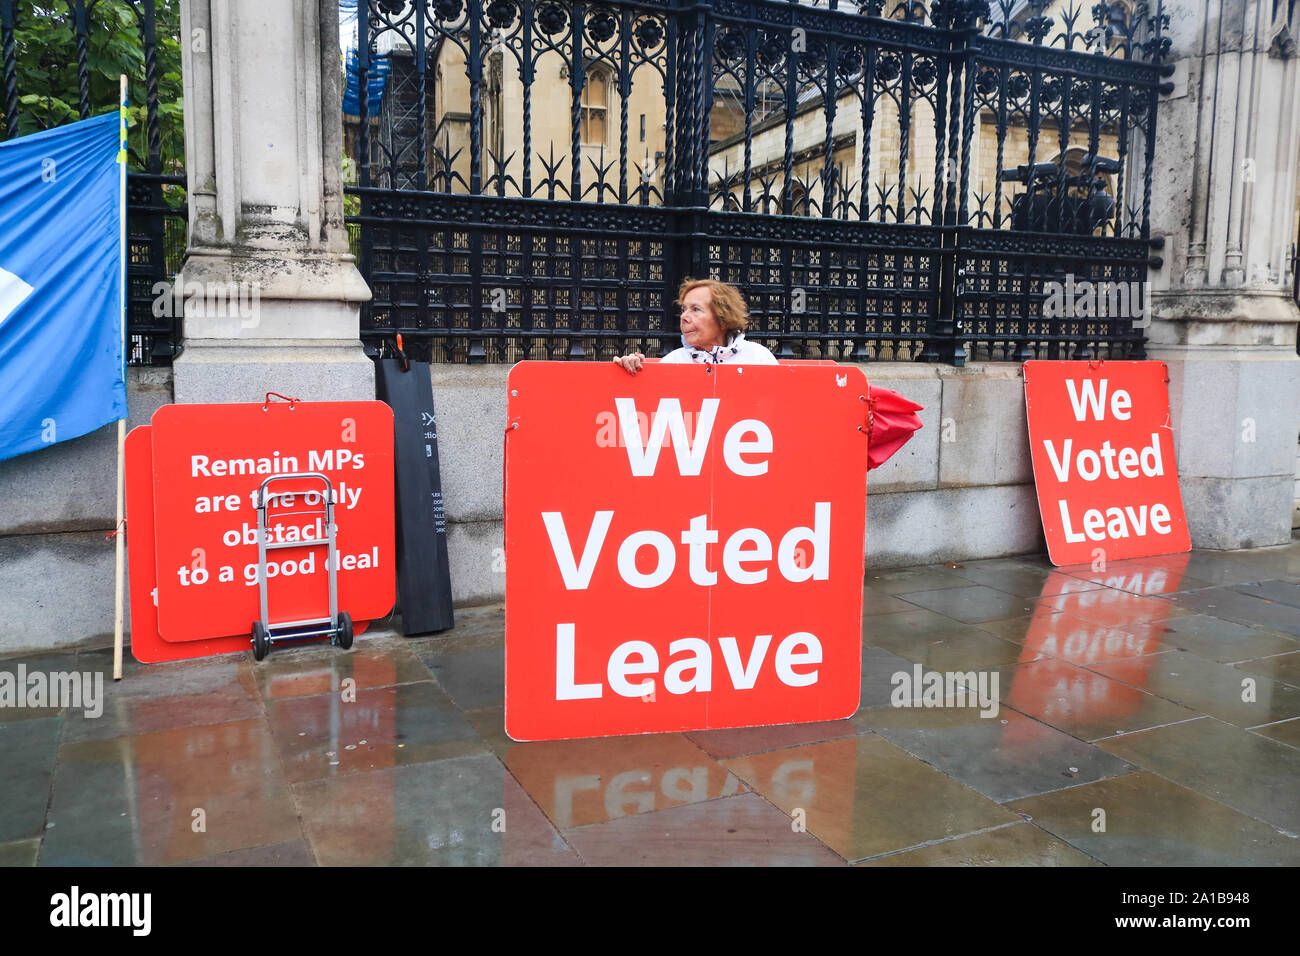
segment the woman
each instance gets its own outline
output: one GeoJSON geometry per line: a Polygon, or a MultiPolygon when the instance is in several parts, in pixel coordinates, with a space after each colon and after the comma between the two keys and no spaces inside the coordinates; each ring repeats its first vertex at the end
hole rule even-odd
{"type": "MultiPolygon", "coordinates": [[[[729,284],[709,279],[687,280],[679,287],[678,300],[681,306],[680,324],[683,346],[667,354],[661,361],[665,363],[755,364],[776,365],[777,360],[768,349],[757,343],[746,341],[744,335],[748,322],[747,307],[739,291],[729,284]]],[[[630,374],[635,374],[642,369],[645,356],[637,351],[626,356],[616,357],[613,361],[630,374]]]]}

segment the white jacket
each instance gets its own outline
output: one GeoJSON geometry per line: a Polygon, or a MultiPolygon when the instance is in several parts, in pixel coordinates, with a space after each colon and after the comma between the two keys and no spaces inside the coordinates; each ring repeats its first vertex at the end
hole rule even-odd
{"type": "Polygon", "coordinates": [[[761,365],[773,365],[778,363],[774,355],[765,347],[757,343],[746,341],[743,332],[736,332],[729,338],[727,344],[707,350],[687,346],[683,336],[683,347],[671,351],[661,359],[662,363],[748,364],[761,365]]]}

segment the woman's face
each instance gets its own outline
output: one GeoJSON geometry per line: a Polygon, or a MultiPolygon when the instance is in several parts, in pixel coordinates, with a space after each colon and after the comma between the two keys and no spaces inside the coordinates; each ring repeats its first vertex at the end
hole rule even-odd
{"type": "Polygon", "coordinates": [[[705,285],[691,290],[683,297],[680,321],[681,332],[687,345],[696,348],[705,350],[725,344],[725,335],[713,312],[710,289],[705,285]]]}

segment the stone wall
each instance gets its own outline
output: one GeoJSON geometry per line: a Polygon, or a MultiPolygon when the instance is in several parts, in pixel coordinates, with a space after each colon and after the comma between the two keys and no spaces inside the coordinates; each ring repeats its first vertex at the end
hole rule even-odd
{"type": "MultiPolygon", "coordinates": [[[[0,463],[0,600],[7,626],[0,633],[0,655],[22,650],[112,643],[114,624],[114,582],[115,542],[108,536],[116,521],[116,427],[114,423],[85,436],[0,463]]],[[[129,368],[127,374],[129,429],[147,423],[156,409],[172,401],[171,369],[129,368]]]]}

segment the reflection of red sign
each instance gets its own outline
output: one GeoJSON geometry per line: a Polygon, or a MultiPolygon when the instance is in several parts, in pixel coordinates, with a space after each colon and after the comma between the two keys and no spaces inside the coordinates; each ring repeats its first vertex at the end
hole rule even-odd
{"type": "Polygon", "coordinates": [[[865,381],[858,369],[831,366],[653,366],[634,378],[610,366],[528,362],[511,370],[506,472],[506,728],[512,738],[529,740],[815,721],[848,717],[858,704],[866,474],[865,381]]]}
{"type": "Polygon", "coordinates": [[[1029,438],[1038,498],[1049,554],[1057,566],[1089,562],[1100,556],[1108,562],[1129,558],[1189,551],[1190,545],[1174,458],[1166,366],[1159,362],[1106,362],[1102,363],[1031,361],[1024,366],[1029,438]]]}
{"type": "Polygon", "coordinates": [[[1140,658],[1143,679],[1161,646],[1161,638],[1166,629],[1167,607],[1153,603],[1149,596],[1178,590],[1188,558],[1184,555],[1162,559],[1157,567],[1128,562],[1097,573],[1052,574],[1045,584],[1027,635],[1021,660],[1023,665],[1012,669],[1006,700],[1009,706],[1054,725],[1065,719],[1113,720],[1119,722],[1142,707],[1144,698],[1135,680],[1127,680],[1131,687],[1085,669],[1092,666],[1119,659],[1140,658]],[[1084,590],[1063,589],[1061,581],[1083,578],[1106,586],[1084,590]]]}

